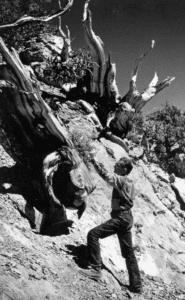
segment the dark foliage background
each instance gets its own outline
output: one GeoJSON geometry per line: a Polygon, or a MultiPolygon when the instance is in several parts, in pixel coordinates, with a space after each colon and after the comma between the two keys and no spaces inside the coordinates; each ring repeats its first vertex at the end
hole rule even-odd
{"type": "MultiPolygon", "coordinates": [[[[45,8],[43,0],[0,0],[0,24],[6,24],[14,22],[19,18],[25,15],[34,16],[44,16],[50,14],[53,10],[47,11],[45,8]]],[[[49,33],[58,34],[58,28],[54,27],[49,23],[34,23],[30,24],[11,29],[6,29],[1,32],[1,36],[5,42],[8,46],[13,47],[17,50],[22,50],[25,46],[26,41],[31,39],[33,37],[37,36],[42,33],[49,33]]]]}
{"type": "Polygon", "coordinates": [[[131,134],[136,139],[137,136],[142,135],[141,143],[145,148],[147,157],[149,161],[153,161],[160,164],[161,167],[167,171],[173,170],[173,166],[175,153],[185,153],[185,112],[178,108],[173,104],[166,103],[165,105],[159,108],[154,112],[150,114],[145,117],[141,113],[137,115],[134,121],[134,128],[131,134]]]}

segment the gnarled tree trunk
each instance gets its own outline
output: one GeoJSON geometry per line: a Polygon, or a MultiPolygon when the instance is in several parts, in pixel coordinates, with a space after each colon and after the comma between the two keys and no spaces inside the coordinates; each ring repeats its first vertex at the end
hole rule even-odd
{"type": "MultiPolygon", "coordinates": [[[[58,114],[57,117],[42,97],[36,77],[31,67],[23,65],[18,55],[14,49],[10,52],[0,37],[0,51],[7,63],[0,65],[0,88],[2,89],[0,111],[1,126],[5,132],[10,134],[12,141],[15,136],[19,144],[18,153],[12,148],[11,155],[22,162],[36,174],[36,180],[40,188],[40,196],[45,203],[43,214],[45,222],[50,226],[66,220],[66,216],[65,207],[72,207],[78,209],[79,216],[84,212],[87,195],[91,193],[95,187],[90,172],[80,157],[72,141],[70,132],[58,114]]],[[[100,130],[104,127],[108,127],[108,132],[106,131],[107,138],[120,145],[127,150],[126,146],[122,138],[126,135],[129,129],[129,125],[135,114],[141,110],[143,106],[159,92],[171,83],[174,77],[167,77],[162,83],[157,84],[158,78],[156,74],[146,90],[141,93],[138,92],[136,82],[139,65],[142,60],[154,46],[153,40],[151,47],[137,60],[130,83],[130,88],[127,94],[123,97],[120,96],[118,88],[116,84],[116,66],[111,62],[110,55],[107,59],[103,48],[103,43],[99,37],[95,34],[92,28],[92,18],[91,13],[88,7],[90,0],[87,0],[84,6],[83,23],[85,35],[92,59],[93,63],[88,86],[87,99],[78,101],[78,104],[84,106],[84,109],[89,113],[88,117],[93,121],[100,130]],[[89,94],[91,99],[91,104],[96,102],[97,107],[93,108],[88,102],[89,94]]],[[[71,50],[70,33],[65,34],[61,28],[61,15],[67,11],[73,4],[73,0],[68,0],[63,8],[62,8],[59,0],[59,11],[50,16],[41,17],[37,18],[25,16],[13,23],[0,26],[0,30],[16,27],[31,22],[46,22],[58,17],[59,19],[59,30],[65,42],[65,47],[61,54],[62,60],[68,60],[71,50]]]]}
{"type": "MultiPolygon", "coordinates": [[[[55,117],[51,109],[42,98],[38,87],[36,78],[32,74],[29,69],[22,64],[15,50],[9,51],[1,38],[0,40],[0,50],[7,63],[0,66],[0,83],[2,90],[0,116],[4,123],[4,127],[7,132],[11,132],[18,140],[22,154],[21,160],[29,167],[37,172],[42,197],[45,201],[46,207],[44,214],[51,227],[53,223],[57,223],[66,220],[65,207],[73,207],[79,209],[80,215],[85,207],[85,198],[94,188],[94,184],[90,174],[86,166],[78,154],[61,119],[55,117]],[[73,184],[68,188],[76,187],[73,193],[71,199],[66,199],[66,195],[68,182],[64,182],[66,174],[69,174],[69,181],[73,184]],[[57,180],[59,183],[57,194],[62,196],[57,198],[53,186],[57,180]],[[64,179],[59,178],[63,174],[64,179]]],[[[20,158],[19,154],[16,160],[20,158]]]]}

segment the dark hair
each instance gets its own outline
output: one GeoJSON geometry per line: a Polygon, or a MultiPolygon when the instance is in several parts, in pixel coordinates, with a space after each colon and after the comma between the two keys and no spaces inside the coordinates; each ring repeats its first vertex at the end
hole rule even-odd
{"type": "Polygon", "coordinates": [[[132,171],[133,167],[133,164],[131,159],[129,158],[124,157],[122,158],[117,162],[115,166],[118,167],[128,168],[127,169],[127,174],[128,174],[132,171]]]}

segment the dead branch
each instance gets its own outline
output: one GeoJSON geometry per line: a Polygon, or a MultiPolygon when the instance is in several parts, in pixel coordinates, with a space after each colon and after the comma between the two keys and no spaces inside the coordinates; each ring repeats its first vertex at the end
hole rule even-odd
{"type": "MultiPolygon", "coordinates": [[[[141,96],[140,101],[135,102],[134,105],[136,112],[138,112],[144,107],[146,103],[150,100],[158,93],[166,87],[170,85],[171,83],[175,78],[176,77],[167,77],[165,80],[160,83],[156,85],[152,85],[152,81],[151,83],[146,90],[144,90],[141,94],[141,96]]],[[[153,78],[155,79],[155,77],[153,78]]],[[[155,82],[155,80],[153,81],[155,82]]]]}
{"type": "MultiPolygon", "coordinates": [[[[61,16],[59,16],[58,19],[59,20],[59,24],[58,28],[61,35],[64,40],[64,45],[62,50],[61,55],[62,62],[64,62],[68,60],[70,52],[72,51],[71,47],[71,43],[70,32],[68,26],[66,26],[67,32],[67,36],[65,33],[62,29],[62,25],[61,16]]],[[[62,9],[60,0],[58,2],[59,4],[59,8],[62,9]]]]}
{"type": "Polygon", "coordinates": [[[61,8],[56,12],[55,12],[51,15],[40,17],[24,16],[20,18],[16,21],[13,23],[8,24],[4,24],[0,26],[0,30],[8,29],[9,28],[13,28],[25,25],[25,24],[37,22],[48,22],[58,17],[59,17],[65,13],[72,7],[74,0],[67,0],[67,3],[61,8]]]}
{"type": "Polygon", "coordinates": [[[146,89],[140,93],[137,88],[137,85],[136,85],[138,70],[141,62],[146,56],[154,47],[154,41],[153,39],[150,48],[136,60],[136,61],[132,76],[130,83],[130,87],[128,93],[122,98],[121,102],[127,102],[134,108],[136,113],[138,112],[144,107],[146,103],[150,100],[158,93],[166,87],[170,85],[171,83],[175,78],[176,77],[168,77],[162,82],[158,84],[157,85],[158,79],[158,77],[156,73],[155,73],[154,77],[146,89]]]}
{"type": "Polygon", "coordinates": [[[138,71],[139,67],[141,62],[154,47],[155,42],[156,41],[152,40],[151,45],[147,51],[141,55],[137,60],[136,58],[135,66],[133,72],[132,78],[132,82],[135,82],[136,83],[138,71]]]}

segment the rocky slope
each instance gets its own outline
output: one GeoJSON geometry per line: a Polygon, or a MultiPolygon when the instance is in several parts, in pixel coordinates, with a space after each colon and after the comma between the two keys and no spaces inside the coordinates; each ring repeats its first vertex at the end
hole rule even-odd
{"type": "MultiPolygon", "coordinates": [[[[28,300],[35,299],[122,299],[129,299],[131,296],[121,284],[128,284],[124,261],[121,257],[116,237],[107,238],[101,242],[103,262],[103,279],[99,283],[82,277],[78,272],[78,267],[86,267],[86,234],[90,228],[109,218],[111,192],[111,188],[92,170],[96,180],[97,188],[89,197],[88,206],[80,221],[78,221],[75,211],[68,211],[68,218],[74,221],[68,233],[64,234],[57,233],[51,236],[38,234],[29,221],[18,209],[17,203],[24,203],[24,194],[19,180],[16,180],[17,172],[14,162],[1,146],[0,151],[1,192],[0,197],[0,212],[1,216],[0,225],[0,261],[1,265],[0,278],[0,290],[6,299],[28,300]]],[[[168,180],[168,176],[161,171],[159,167],[139,161],[134,168],[133,175],[137,189],[137,196],[134,211],[135,219],[134,232],[134,246],[141,270],[144,286],[144,294],[143,299],[185,299],[185,293],[185,262],[183,233],[184,211],[182,211],[168,180]]],[[[120,156],[127,155],[121,147],[101,138],[101,142],[95,142],[98,158],[103,160],[111,171],[115,162],[120,156]],[[108,155],[107,151],[112,153],[112,158],[108,155]]],[[[22,182],[26,177],[25,173],[22,182]]]]}

